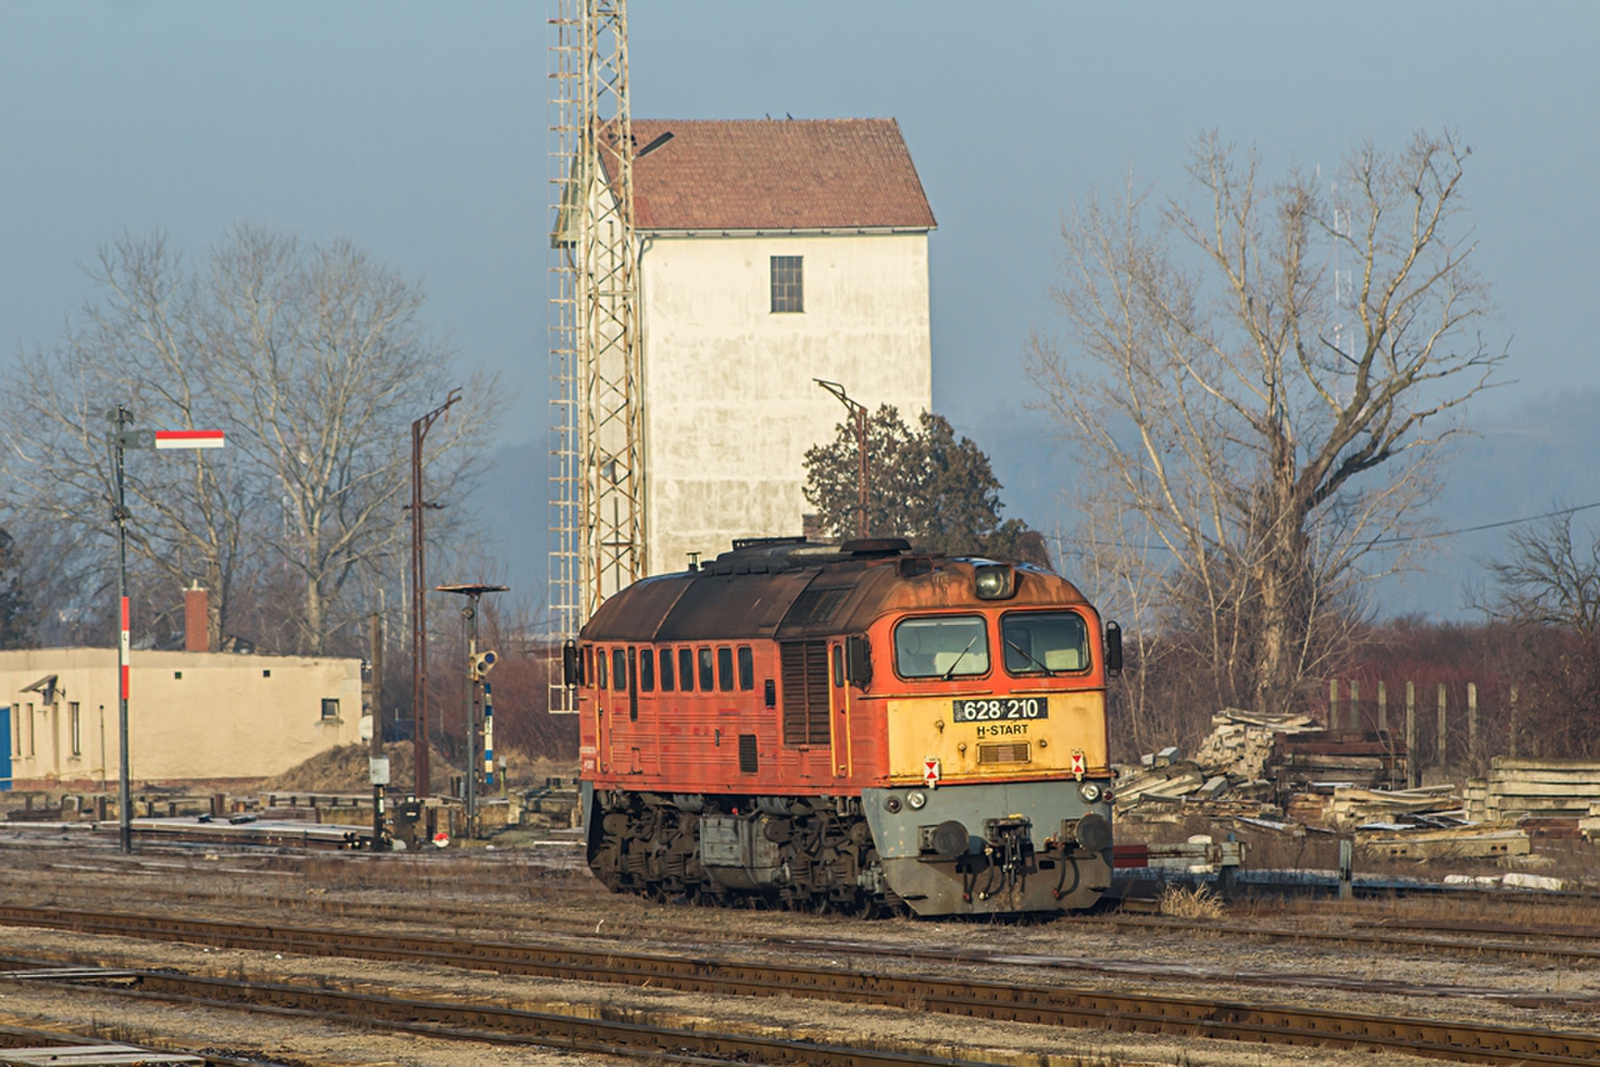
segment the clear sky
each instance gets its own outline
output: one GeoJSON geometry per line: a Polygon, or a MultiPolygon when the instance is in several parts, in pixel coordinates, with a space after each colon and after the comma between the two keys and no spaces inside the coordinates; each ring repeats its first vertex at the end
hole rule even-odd
{"type": "MultiPolygon", "coordinates": [[[[1440,514],[1460,527],[1600,500],[1600,362],[1593,337],[1594,258],[1600,246],[1600,4],[1440,2],[1311,4],[822,2],[787,4],[635,0],[630,9],[634,114],[662,118],[898,117],[940,225],[931,243],[934,405],[994,456],[1010,514],[1047,529],[1072,517],[1059,491],[1071,459],[1051,444],[1049,424],[1030,410],[1019,359],[1030,330],[1059,328],[1049,304],[1060,212],[1092,189],[1115,187],[1128,165],[1175,190],[1188,142],[1205,129],[1260,149],[1273,173],[1290,163],[1333,167],[1347,146],[1367,138],[1398,149],[1413,129],[1455,126],[1474,150],[1467,181],[1480,269],[1494,284],[1499,313],[1490,339],[1512,338],[1505,386],[1474,405],[1469,416],[1484,435],[1452,466],[1440,514]]],[[[57,2],[0,0],[0,357],[50,341],[91,290],[80,266],[117,233],[162,227],[195,256],[238,220],[259,223],[319,239],[343,233],[430,287],[429,320],[452,336],[463,358],[498,368],[517,395],[483,513],[515,585],[542,582],[545,511],[546,5],[538,2],[57,2]]],[[[1498,549],[1499,534],[1446,539],[1421,559],[1430,569],[1382,591],[1384,610],[1455,614],[1478,557],[1498,549]]]]}

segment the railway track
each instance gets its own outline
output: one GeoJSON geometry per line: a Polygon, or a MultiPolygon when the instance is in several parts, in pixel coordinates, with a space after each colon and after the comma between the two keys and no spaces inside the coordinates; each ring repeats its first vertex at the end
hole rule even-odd
{"type": "MultiPolygon", "coordinates": [[[[1213,937],[1220,935],[1260,941],[1338,945],[1389,950],[1401,949],[1482,957],[1543,958],[1559,963],[1580,964],[1600,962],[1600,928],[1589,926],[1528,925],[1467,920],[1435,921],[1393,918],[1354,921],[1350,930],[1321,930],[1298,926],[1271,926],[1258,923],[1179,919],[1115,913],[1053,918],[1050,925],[1073,925],[1113,934],[1125,930],[1153,930],[1213,937]],[[1485,940],[1485,934],[1522,940],[1485,940]],[[1569,944],[1576,941],[1591,941],[1591,945],[1569,944]]],[[[162,895],[186,905],[230,910],[267,907],[294,916],[312,914],[350,922],[455,922],[459,929],[482,928],[499,923],[522,925],[530,921],[527,901],[485,902],[469,907],[439,902],[387,904],[316,896],[256,894],[246,897],[238,893],[187,889],[162,895]]],[[[689,943],[704,936],[704,930],[663,924],[653,915],[643,915],[624,929],[649,930],[652,936],[680,937],[689,943]]],[[[539,916],[538,928],[570,931],[571,936],[594,937],[594,919],[539,916]]],[[[724,937],[751,943],[783,943],[791,938],[751,932],[727,932],[724,937]]],[[[907,948],[903,955],[936,955],[919,948],[907,948]]],[[[874,953],[895,952],[894,946],[878,943],[874,953]]],[[[833,948],[846,951],[854,940],[839,940],[833,948]]],[[[1509,1002],[1531,1004],[1534,998],[1505,997],[1509,1002]]],[[[825,941],[808,939],[813,946],[825,950],[825,941]]]]}
{"type": "MultiPolygon", "coordinates": [[[[915,1067],[921,1065],[980,1067],[982,1062],[935,1054],[835,1046],[802,1039],[785,1039],[521,1010],[487,1002],[434,1000],[288,983],[181,974],[165,969],[158,971],[107,971],[102,976],[89,971],[32,979],[37,984],[51,984],[64,990],[89,986],[111,995],[178,1003],[197,1008],[236,1010],[303,1018],[365,1031],[382,1030],[451,1041],[509,1045],[529,1045],[586,1053],[684,1063],[812,1064],[821,1067],[915,1067]]],[[[235,1065],[246,1061],[218,1059],[204,1062],[235,1065]]]]}
{"type": "Polygon", "coordinates": [[[1584,1033],[1179,997],[824,967],[759,963],[553,946],[471,941],[311,928],[215,922],[162,916],[0,906],[0,922],[117,936],[184,941],[224,948],[423,963],[479,970],[737,996],[781,996],[875,1004],[927,1012],[1046,1025],[1187,1036],[1265,1044],[1292,1044],[1347,1049],[1378,1049],[1463,1062],[1502,1064],[1600,1064],[1600,1036],[1584,1033]]]}

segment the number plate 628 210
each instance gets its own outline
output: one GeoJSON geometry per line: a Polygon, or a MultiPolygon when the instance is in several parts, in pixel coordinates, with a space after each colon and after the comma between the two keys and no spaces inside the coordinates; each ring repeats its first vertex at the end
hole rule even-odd
{"type": "Polygon", "coordinates": [[[968,722],[1023,721],[1043,720],[1048,718],[1048,697],[1034,697],[973,698],[955,699],[953,703],[953,720],[958,723],[968,722]]]}

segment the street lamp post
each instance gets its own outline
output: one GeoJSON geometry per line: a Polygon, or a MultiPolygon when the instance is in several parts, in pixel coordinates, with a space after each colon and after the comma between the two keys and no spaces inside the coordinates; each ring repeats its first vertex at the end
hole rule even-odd
{"type": "Polygon", "coordinates": [[[843,386],[839,383],[813,378],[818,385],[841,401],[850,413],[855,427],[858,451],[858,471],[857,536],[864,539],[870,536],[868,504],[870,493],[870,478],[868,456],[868,412],[865,406],[847,395],[843,386]]]}
{"type": "Polygon", "coordinates": [[[467,754],[465,769],[465,798],[467,837],[476,836],[478,756],[477,734],[478,730],[477,710],[480,686],[485,686],[484,677],[496,662],[497,654],[492,650],[479,654],[477,649],[479,600],[484,593],[507,591],[507,586],[476,583],[436,586],[437,591],[464,595],[468,600],[461,610],[465,625],[466,659],[465,709],[467,754]]]}

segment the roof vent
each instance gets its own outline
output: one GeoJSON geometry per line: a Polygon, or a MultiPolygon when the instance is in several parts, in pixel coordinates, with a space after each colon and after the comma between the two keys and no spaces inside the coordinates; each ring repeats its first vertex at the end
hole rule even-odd
{"type": "Polygon", "coordinates": [[[903,538],[867,538],[847,541],[840,546],[840,550],[843,554],[863,558],[895,556],[911,551],[911,544],[903,538]]]}

